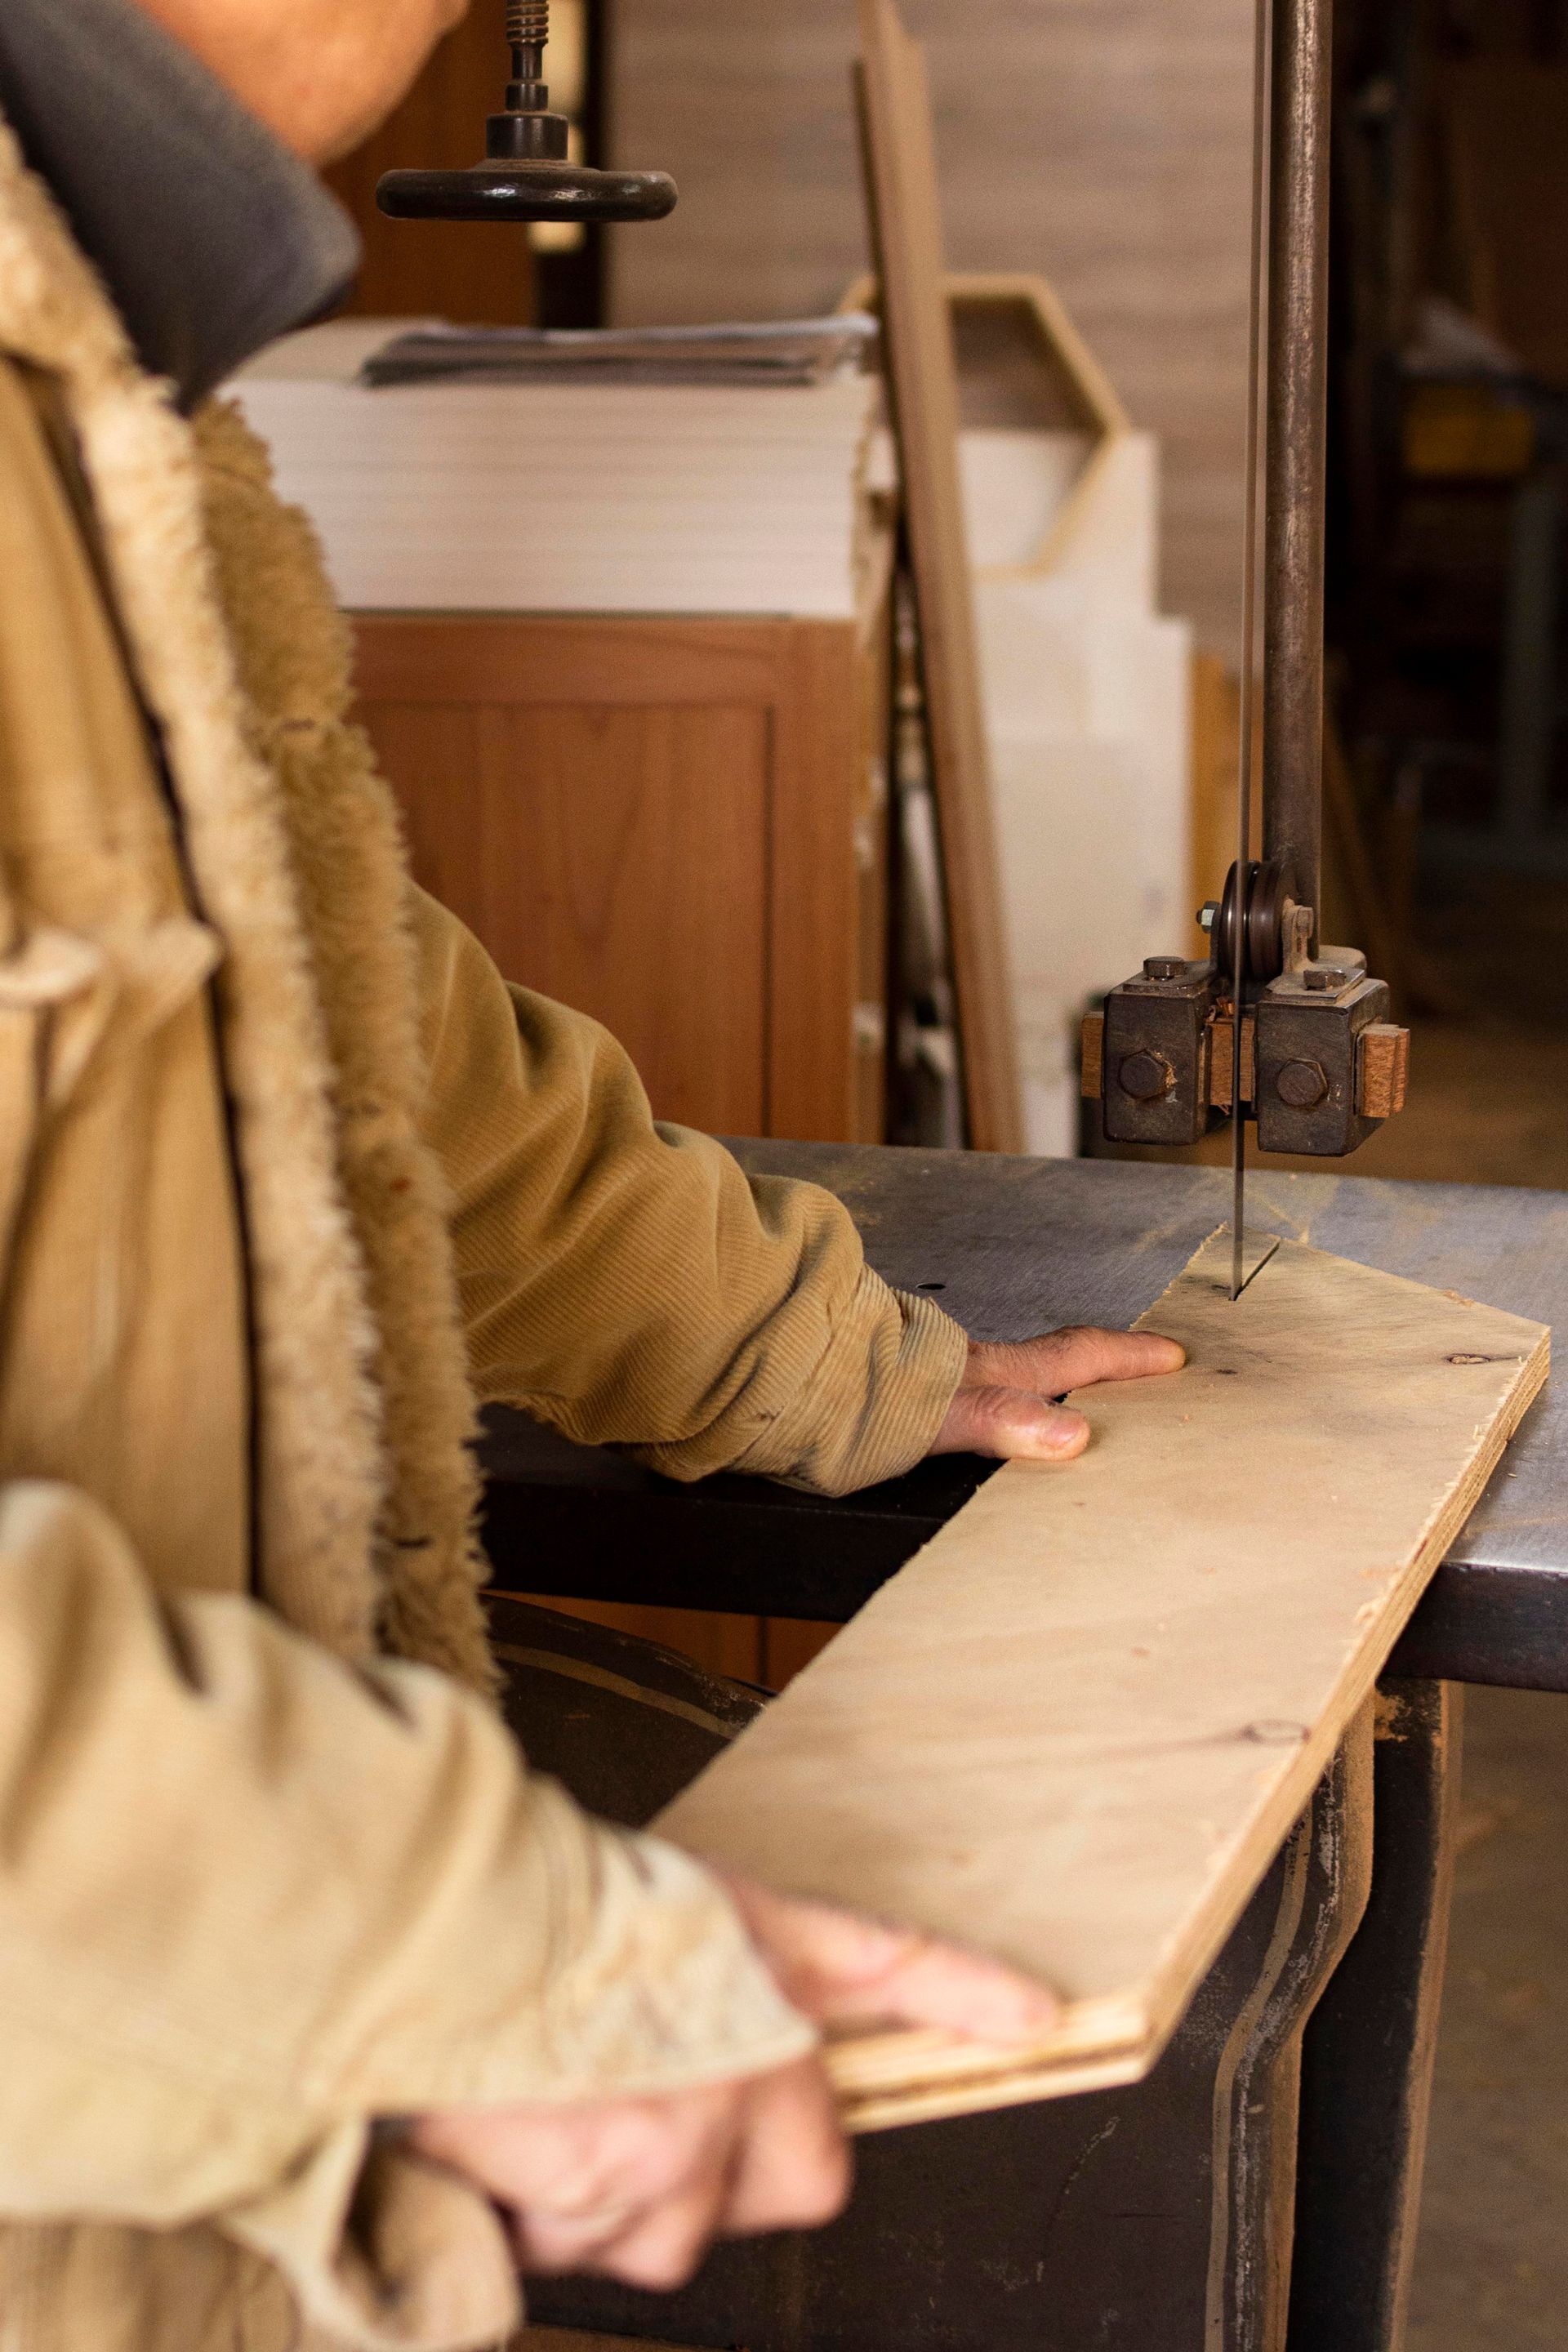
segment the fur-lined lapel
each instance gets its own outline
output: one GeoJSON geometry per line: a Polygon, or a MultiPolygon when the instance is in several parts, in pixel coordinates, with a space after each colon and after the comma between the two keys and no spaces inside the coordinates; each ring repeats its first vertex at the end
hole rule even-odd
{"type": "Polygon", "coordinates": [[[259,456],[237,424],[214,417],[204,429],[216,461],[208,509],[195,435],[136,365],[113,312],[49,200],[0,124],[0,344],[59,378],[79,442],[138,681],[162,733],[201,910],[226,943],[217,986],[226,1073],[234,1102],[257,1325],[262,1591],[288,1621],[353,1659],[385,1645],[485,1680],[484,1648],[468,1557],[473,1482],[463,1444],[470,1416],[437,1171],[413,1129],[417,1073],[413,962],[400,909],[405,885],[394,820],[362,740],[346,724],[347,672],[341,635],[303,527],[271,500],[259,456]]]}
{"type": "Polygon", "coordinates": [[[474,1409],[455,1307],[456,1290],[443,1174],[418,1131],[422,1061],[416,1009],[416,956],[407,918],[407,879],[399,819],[363,731],[353,724],[350,632],[332,603],[314,535],[302,514],[276,499],[267,452],[232,406],[211,403],[197,425],[218,583],[263,756],[280,782],[332,1055],[340,1166],[365,1259],[378,1333],[376,1369],[392,1478],[384,1527],[385,1639],[395,1651],[482,1680],[485,1654],[469,1538],[478,1489],[468,1443],[474,1433],[474,1409]]]}

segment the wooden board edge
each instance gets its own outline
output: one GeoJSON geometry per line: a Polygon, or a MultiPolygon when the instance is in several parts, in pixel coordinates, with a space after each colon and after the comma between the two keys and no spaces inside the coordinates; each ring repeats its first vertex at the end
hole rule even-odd
{"type": "Polygon", "coordinates": [[[1435,1515],[1425,1538],[1383,1608],[1379,1633],[1342,1686],[1342,1721],[1326,1717],[1302,1747],[1247,1831],[1258,1862],[1241,1891],[1194,1913],[1188,1934],[1173,1944],[1160,1975],[1167,1990],[1141,2014],[1133,1999],[1111,1997],[1068,2005],[1059,2034],[1031,2053],[1007,2053],[916,2029],[848,2038],[832,2046],[826,2061],[847,2128],[858,2134],[1140,2081],[1159,2059],[1201,1982],[1332,1758],[1348,1724],[1365,1702],[1434,1573],[1471,1513],[1550,1371],[1551,1331],[1537,1326],[1539,1337],[1520,1365],[1481,1446],[1435,1515]]]}
{"type": "Polygon", "coordinates": [[[838,2097],[840,2121],[847,2133],[859,2137],[918,2123],[947,2119],[1129,2085],[1143,2080],[1162,2053],[1164,2043],[1149,2043],[1120,2056],[1107,2056],[1072,2065],[1015,2060],[992,2071],[957,2076],[952,2081],[916,2081],[883,2091],[843,2091],[829,2063],[829,2073],[838,2097]]]}

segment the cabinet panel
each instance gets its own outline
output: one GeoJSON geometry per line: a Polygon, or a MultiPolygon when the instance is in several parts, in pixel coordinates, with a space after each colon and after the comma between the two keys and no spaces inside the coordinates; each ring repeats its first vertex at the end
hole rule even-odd
{"type": "Polygon", "coordinates": [[[658,1116],[721,1132],[766,1133],[768,728],[766,712],[739,705],[598,708],[585,704],[374,703],[364,715],[406,815],[416,877],[477,932],[507,975],[601,1019],[632,1055],[658,1116]]]}

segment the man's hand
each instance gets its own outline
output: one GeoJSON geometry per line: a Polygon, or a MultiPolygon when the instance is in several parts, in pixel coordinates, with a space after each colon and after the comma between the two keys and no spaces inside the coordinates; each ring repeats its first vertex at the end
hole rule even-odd
{"type": "Polygon", "coordinates": [[[1090,1432],[1086,1417],[1054,1402],[1071,1391],[1103,1381],[1136,1379],[1178,1370],[1186,1359],[1178,1342],[1150,1333],[1122,1333],[1091,1328],[1069,1328],[1016,1344],[971,1342],[965,1373],[931,1450],[933,1454],[965,1452],[994,1457],[1066,1461],[1084,1452],[1090,1432]]]}
{"type": "MultiPolygon", "coordinates": [[[[847,2199],[851,2169],[824,2067],[815,2056],[764,2074],[651,2098],[461,2110],[423,2117],[410,2134],[414,2148],[464,2173],[508,2214],[521,2268],[536,2272],[597,2270],[644,2289],[670,2290],[689,2276],[712,2237],[809,2226],[830,2221],[847,2199]]],[[[823,2024],[876,2021],[944,2027],[1000,2042],[1026,2042],[1047,2032],[1059,2013],[1055,1998],[996,1963],[819,1905],[781,1896],[740,1880],[730,1889],[754,1939],[791,2002],[823,2024]]]]}

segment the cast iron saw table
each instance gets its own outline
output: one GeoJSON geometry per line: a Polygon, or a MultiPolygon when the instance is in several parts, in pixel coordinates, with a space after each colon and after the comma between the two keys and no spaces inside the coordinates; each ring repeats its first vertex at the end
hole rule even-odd
{"type": "MultiPolygon", "coordinates": [[[[1460,1685],[1467,1681],[1568,1692],[1568,1401],[1549,1383],[1387,1664],[1371,1753],[1341,1752],[1156,2069],[1140,2086],[885,2135],[862,2143],[851,2211],[828,2232],[718,2250],[692,2287],[669,2299],[578,2282],[532,2294],[534,2314],[657,2341],[789,2352],[1394,2352],[1408,2280],[1451,1878],[1460,1685]]],[[[831,1501],[726,1475],[686,1487],[500,1412],[489,1417],[485,1537],[498,1586],[570,1597],[844,1621],[969,1497],[992,1465],[954,1456],[858,1496],[831,1501]]],[[[809,1176],[846,1201],[875,1267],[898,1286],[932,1295],[979,1339],[1015,1339],[1071,1322],[1124,1327],[1146,1308],[1229,1211],[1224,1171],[1114,1161],[1056,1161],[858,1147],[744,1143],[734,1148],[752,1172],[809,1176]]],[[[1568,1195],[1266,1171],[1248,1185],[1249,1223],[1552,1324],[1568,1327],[1568,1195]]]]}

